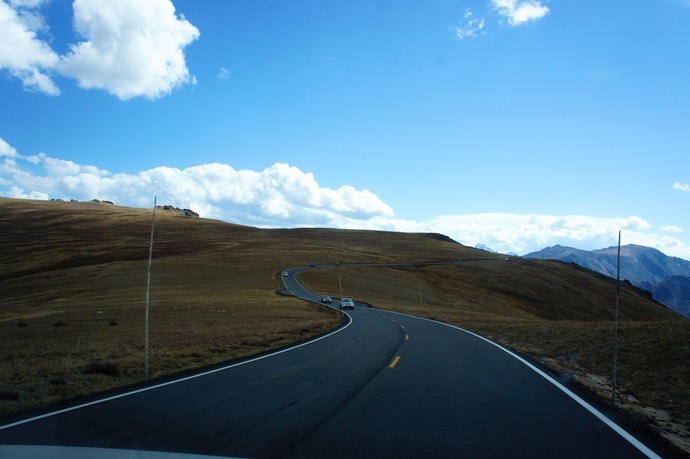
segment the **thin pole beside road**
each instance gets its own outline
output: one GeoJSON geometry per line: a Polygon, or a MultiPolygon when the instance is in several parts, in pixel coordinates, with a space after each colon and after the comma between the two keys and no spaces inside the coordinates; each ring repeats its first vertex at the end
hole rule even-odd
{"type": "Polygon", "coordinates": [[[157,197],[154,197],[154,201],[152,222],[150,240],[149,256],[147,278],[146,300],[145,317],[145,362],[144,379],[149,380],[149,340],[150,296],[152,261],[155,224],[155,219],[157,203],[157,197]]]}
{"type": "Polygon", "coordinates": [[[619,317],[620,282],[620,261],[621,239],[621,233],[619,230],[618,241],[617,264],[616,293],[615,300],[614,325],[613,348],[612,377],[611,400],[614,407],[616,403],[617,367],[617,353],[618,339],[619,317]]]}

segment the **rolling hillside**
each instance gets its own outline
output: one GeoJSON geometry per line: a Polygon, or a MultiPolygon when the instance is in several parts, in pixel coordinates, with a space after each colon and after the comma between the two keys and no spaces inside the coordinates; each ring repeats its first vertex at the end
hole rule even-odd
{"type": "MultiPolygon", "coordinates": [[[[441,235],[324,229],[260,229],[187,216],[182,211],[158,209],[155,235],[151,313],[151,365],[154,378],[288,345],[340,325],[340,314],[278,294],[281,270],[291,266],[340,263],[340,267],[306,272],[300,280],[313,291],[339,297],[339,285],[357,301],[453,323],[481,333],[541,362],[557,374],[606,397],[615,287],[612,279],[569,264],[545,260],[529,260],[495,254],[463,246],[441,235]],[[398,263],[395,268],[346,267],[358,263],[398,263]],[[433,261],[447,263],[435,265],[418,264],[433,261]]],[[[4,352],[0,376],[0,413],[12,413],[139,381],[143,376],[145,286],[152,210],[127,208],[100,202],[76,203],[0,199],[0,206],[0,343],[4,352]]],[[[689,322],[653,300],[641,290],[627,283],[622,290],[619,374],[622,407],[679,445],[687,442],[690,419],[690,401],[690,351],[687,346],[689,322]]]]}

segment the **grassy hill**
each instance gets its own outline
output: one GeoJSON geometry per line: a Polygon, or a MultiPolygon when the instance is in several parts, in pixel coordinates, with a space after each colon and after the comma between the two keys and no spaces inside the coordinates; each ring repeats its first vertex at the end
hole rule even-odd
{"type": "MultiPolygon", "coordinates": [[[[305,272],[300,280],[313,291],[338,297],[341,282],[345,294],[373,305],[445,321],[482,333],[541,362],[562,378],[575,381],[604,396],[608,396],[615,281],[568,263],[499,256],[463,246],[439,235],[321,229],[260,229],[185,216],[179,211],[157,209],[151,299],[151,374],[156,377],[277,348],[329,330],[342,322],[337,313],[278,294],[282,269],[306,264],[339,263],[402,263],[399,268],[343,267],[305,272]],[[442,265],[417,265],[421,261],[456,262],[442,265]]],[[[138,381],[143,378],[145,292],[152,210],[127,208],[101,202],[77,203],[0,199],[0,204],[0,342],[3,352],[0,374],[0,414],[7,414],[138,381]]],[[[690,323],[629,284],[622,285],[618,378],[623,408],[689,451],[690,401],[690,323]]]]}

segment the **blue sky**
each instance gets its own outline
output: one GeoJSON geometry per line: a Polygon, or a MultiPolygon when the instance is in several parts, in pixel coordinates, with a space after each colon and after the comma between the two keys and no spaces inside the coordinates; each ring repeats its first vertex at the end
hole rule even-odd
{"type": "Polygon", "coordinates": [[[614,245],[621,229],[624,242],[653,246],[670,255],[690,259],[690,2],[683,0],[642,0],[625,3],[563,0],[310,1],[216,0],[128,0],[105,2],[95,0],[0,0],[0,196],[42,199],[106,199],[122,205],[145,207],[158,195],[159,202],[193,209],[206,217],[263,227],[315,226],[442,232],[467,245],[484,244],[496,250],[521,254],[559,243],[589,250],[614,245]]]}

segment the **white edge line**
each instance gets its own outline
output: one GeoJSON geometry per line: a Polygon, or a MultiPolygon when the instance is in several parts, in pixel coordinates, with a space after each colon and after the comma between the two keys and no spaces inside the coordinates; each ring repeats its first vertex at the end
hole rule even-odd
{"type": "Polygon", "coordinates": [[[579,404],[630,443],[650,459],[661,459],[661,457],[598,410],[570,390],[552,377],[528,361],[506,348],[486,338],[471,331],[446,323],[430,319],[387,310],[380,310],[382,311],[405,316],[416,319],[432,322],[459,330],[481,339],[490,344],[495,346],[521,362],[551,383],[579,404]]]}
{"type": "Polygon", "coordinates": [[[271,353],[233,364],[196,374],[151,386],[101,399],[86,403],[51,412],[5,425],[0,426],[0,431],[5,430],[25,424],[51,417],[118,399],[161,388],[167,386],[187,381],[255,362],[282,354],[314,343],[341,332],[348,328],[353,322],[352,316],[347,316],[351,318],[346,325],[318,338],[284,349],[271,353]]]}
{"type": "MultiPolygon", "coordinates": [[[[555,379],[531,363],[508,349],[480,335],[460,327],[430,319],[392,311],[380,309],[380,311],[401,315],[412,318],[431,322],[439,324],[467,333],[484,341],[494,346],[510,355],[534,371],[556,387],[608,426],[650,459],[662,459],[661,457],[602,413],[555,379]]],[[[305,290],[306,290],[299,282],[294,274],[293,276],[296,282],[305,290]]]]}
{"type": "MultiPolygon", "coordinates": [[[[1,426],[0,431],[8,429],[39,420],[122,398],[205,376],[258,361],[297,349],[314,343],[327,338],[348,328],[353,322],[352,317],[346,314],[351,319],[345,326],[325,335],[310,341],[269,354],[230,365],[159,384],[105,398],[37,416],[1,426]]],[[[482,336],[468,330],[449,324],[434,320],[386,310],[382,311],[431,322],[462,331],[478,338],[502,350],[527,366],[559,389],[612,429],[648,457],[655,459],[662,459],[658,455],[641,442],[584,400],[547,374],[523,358],[500,345],[482,336]]]]}

